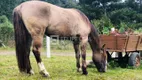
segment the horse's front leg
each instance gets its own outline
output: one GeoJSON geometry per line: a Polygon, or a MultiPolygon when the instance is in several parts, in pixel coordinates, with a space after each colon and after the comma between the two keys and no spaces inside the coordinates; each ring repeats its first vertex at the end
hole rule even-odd
{"type": "Polygon", "coordinates": [[[41,57],[40,56],[42,44],[43,37],[34,37],[33,40],[33,49],[32,50],[34,54],[39,68],[40,72],[40,74],[41,74],[46,77],[50,76],[49,75],[49,74],[46,70],[42,61],[41,57]]]}
{"type": "Polygon", "coordinates": [[[81,71],[80,64],[80,53],[79,46],[79,42],[75,42],[74,40],[73,44],[75,52],[76,62],[77,72],[80,72],[81,71]]]}
{"type": "Polygon", "coordinates": [[[88,74],[87,70],[86,59],[86,48],[88,40],[88,37],[81,37],[81,49],[82,61],[82,70],[84,75],[87,75],[88,74]]]}

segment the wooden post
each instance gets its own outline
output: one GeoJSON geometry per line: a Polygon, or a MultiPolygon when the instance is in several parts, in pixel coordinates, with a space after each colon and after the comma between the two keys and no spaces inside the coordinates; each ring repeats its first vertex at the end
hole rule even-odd
{"type": "Polygon", "coordinates": [[[50,37],[46,36],[46,55],[49,59],[51,57],[50,46],[50,37]]]}

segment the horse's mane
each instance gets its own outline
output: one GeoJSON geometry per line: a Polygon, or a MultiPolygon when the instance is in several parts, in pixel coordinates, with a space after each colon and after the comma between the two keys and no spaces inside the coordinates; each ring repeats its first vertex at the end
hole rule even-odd
{"type": "Polygon", "coordinates": [[[100,42],[99,35],[96,29],[93,24],[89,24],[91,25],[91,33],[89,35],[89,41],[91,46],[93,46],[93,49],[98,52],[100,51],[101,47],[100,46],[100,42]]]}
{"type": "Polygon", "coordinates": [[[83,21],[86,22],[90,27],[91,25],[91,24],[88,18],[84,13],[77,9],[75,9],[80,15],[81,16],[83,21]]]}

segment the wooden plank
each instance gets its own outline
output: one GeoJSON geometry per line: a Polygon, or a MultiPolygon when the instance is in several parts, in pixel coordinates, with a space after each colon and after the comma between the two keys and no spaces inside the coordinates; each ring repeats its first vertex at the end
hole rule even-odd
{"type": "Polygon", "coordinates": [[[118,52],[131,51],[142,50],[142,35],[141,37],[141,41],[139,41],[139,36],[137,35],[128,35],[130,36],[124,35],[116,35],[118,36],[112,35],[102,35],[100,36],[101,44],[101,45],[106,44],[105,49],[108,51],[114,51],[118,52]]]}
{"type": "Polygon", "coordinates": [[[116,36],[112,35],[101,35],[100,37],[101,45],[105,44],[106,45],[105,48],[111,50],[116,50],[116,36]]]}
{"type": "Polygon", "coordinates": [[[128,39],[127,35],[118,35],[117,38],[117,50],[123,51],[122,50],[124,51],[127,39],[128,39]]]}
{"type": "Polygon", "coordinates": [[[124,35],[116,35],[118,36],[112,35],[102,35],[100,36],[101,44],[101,45],[106,44],[105,48],[106,48],[107,51],[114,51],[118,52],[131,51],[142,51],[142,35],[138,36],[139,35],[128,35],[130,36],[124,35]]]}
{"type": "Polygon", "coordinates": [[[128,42],[126,47],[126,51],[136,51],[137,45],[138,39],[139,41],[139,36],[135,35],[129,35],[128,42]]]}
{"type": "Polygon", "coordinates": [[[137,47],[137,51],[142,51],[142,35],[140,35],[137,47]]]}
{"type": "Polygon", "coordinates": [[[118,50],[106,49],[106,51],[113,52],[125,52],[125,49],[118,50]]]}

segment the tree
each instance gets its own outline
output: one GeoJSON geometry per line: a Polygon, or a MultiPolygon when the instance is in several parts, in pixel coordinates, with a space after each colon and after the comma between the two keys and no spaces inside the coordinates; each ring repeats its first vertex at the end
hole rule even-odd
{"type": "Polygon", "coordinates": [[[110,18],[113,24],[121,24],[119,23],[124,22],[129,23],[127,22],[131,23],[136,19],[134,18],[136,13],[137,12],[130,8],[123,8],[121,9],[112,11],[110,14],[110,18]]]}
{"type": "Polygon", "coordinates": [[[72,7],[72,8],[76,6],[77,5],[76,1],[72,0],[43,0],[41,1],[45,1],[59,6],[69,8],[67,7],[72,7]]]}
{"type": "Polygon", "coordinates": [[[81,9],[89,18],[91,20],[95,18],[95,19],[99,19],[104,15],[108,16],[107,15],[107,10],[110,10],[110,6],[115,3],[119,2],[121,0],[80,0],[80,4],[82,7],[82,9],[81,9]]]}
{"type": "Polygon", "coordinates": [[[11,17],[13,9],[23,0],[0,0],[0,16],[5,15],[9,18],[7,19],[11,19],[12,15],[11,17]]]}

